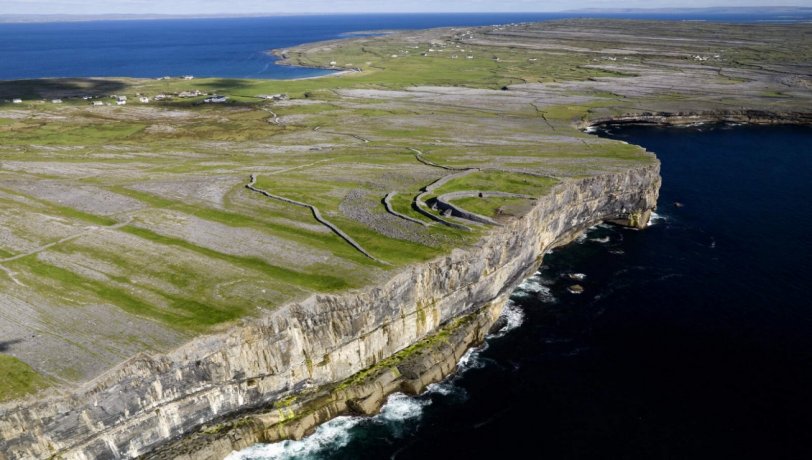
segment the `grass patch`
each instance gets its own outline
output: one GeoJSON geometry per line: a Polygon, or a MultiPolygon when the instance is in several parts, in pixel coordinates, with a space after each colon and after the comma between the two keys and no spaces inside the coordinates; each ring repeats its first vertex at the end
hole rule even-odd
{"type": "Polygon", "coordinates": [[[53,265],[32,256],[13,261],[15,265],[25,267],[28,272],[39,277],[38,283],[45,289],[74,293],[81,292],[93,298],[104,301],[132,314],[157,320],[171,327],[184,331],[203,332],[218,324],[239,318],[248,312],[249,306],[221,308],[194,300],[174,295],[155,292],[167,300],[167,307],[163,307],[144,301],[116,284],[88,278],[66,269],[53,265]]]}
{"type": "Polygon", "coordinates": [[[341,278],[323,274],[312,274],[274,265],[260,258],[239,256],[223,253],[188,242],[188,241],[159,234],[150,230],[139,227],[128,226],[120,230],[162,245],[172,246],[193,251],[204,256],[224,261],[239,267],[259,272],[276,280],[316,291],[329,292],[352,287],[347,280],[341,278]]]}
{"type": "Polygon", "coordinates": [[[35,371],[27,364],[12,356],[4,354],[0,354],[0,402],[15,399],[35,392],[49,386],[51,382],[46,378],[42,376],[35,371]]]}
{"type": "Polygon", "coordinates": [[[446,193],[460,191],[497,191],[527,195],[537,197],[545,195],[559,180],[549,177],[542,177],[525,174],[496,171],[479,171],[453,180],[434,190],[429,198],[438,196],[446,193]]]}
{"type": "MultiPolygon", "coordinates": [[[[120,193],[138,199],[154,207],[172,209],[187,213],[203,219],[224,224],[230,226],[251,228],[315,248],[329,251],[339,257],[345,258],[363,264],[370,264],[374,263],[350,247],[340,238],[333,234],[320,233],[259,217],[211,208],[191,205],[178,201],[174,201],[151,194],[123,187],[119,186],[110,188],[120,193]]],[[[311,222],[316,223],[315,219],[311,222]]]]}
{"type": "Polygon", "coordinates": [[[481,198],[477,197],[463,198],[454,200],[453,203],[465,210],[487,217],[493,218],[505,215],[518,215],[523,213],[522,211],[529,208],[533,202],[529,200],[520,198],[488,197],[481,198]]]}
{"type": "Polygon", "coordinates": [[[7,145],[95,145],[126,141],[144,129],[147,125],[140,123],[130,123],[124,122],[78,125],[71,123],[54,123],[33,124],[27,123],[16,129],[0,130],[0,143],[7,145]]]}

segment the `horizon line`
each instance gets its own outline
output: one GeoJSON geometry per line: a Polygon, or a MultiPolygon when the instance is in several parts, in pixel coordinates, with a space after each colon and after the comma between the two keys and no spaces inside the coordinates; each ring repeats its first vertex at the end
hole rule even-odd
{"type": "Polygon", "coordinates": [[[684,13],[720,10],[733,14],[748,11],[755,13],[761,11],[779,11],[792,10],[800,12],[812,12],[812,6],[778,5],[764,5],[762,6],[728,6],[682,7],[626,8],[590,8],[554,10],[500,11],[388,11],[384,12],[366,11],[353,12],[341,11],[332,12],[328,11],[314,13],[308,12],[287,12],[213,13],[191,14],[159,13],[100,13],[96,14],[66,13],[22,13],[0,14],[0,23],[45,22],[82,22],[110,20],[150,20],[173,19],[253,18],[303,16],[374,15],[440,15],[459,14],[482,15],[550,14],[639,14],[654,13],[675,15],[684,13]]]}

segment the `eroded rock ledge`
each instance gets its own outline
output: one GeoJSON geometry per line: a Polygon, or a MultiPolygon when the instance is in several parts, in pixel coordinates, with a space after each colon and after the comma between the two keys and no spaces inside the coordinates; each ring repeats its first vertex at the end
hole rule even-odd
{"type": "Polygon", "coordinates": [[[659,165],[652,157],[651,165],[559,184],[527,214],[491,231],[475,246],[399,272],[382,286],[340,295],[315,295],[302,302],[290,304],[223,334],[201,337],[165,356],[138,356],[73,394],[9,408],[0,423],[0,458],[119,458],[160,455],[155,450],[163,445],[163,457],[212,458],[252,442],[299,436],[314,425],[347,409],[364,412],[376,410],[387,391],[404,390],[413,392],[451,372],[462,350],[481,340],[498,315],[509,292],[538,265],[544,252],[601,220],[619,220],[643,226],[656,203],[660,184],[659,165]],[[445,334],[442,346],[428,349],[438,364],[414,370],[412,374],[401,372],[404,361],[393,361],[390,367],[385,360],[436,333],[445,334]],[[183,442],[167,447],[167,442],[192,433],[208,431],[217,442],[192,452],[183,452],[183,442]],[[222,431],[211,423],[248,412],[259,414],[234,432],[235,424],[222,431]],[[369,378],[351,380],[342,388],[331,386],[370,368],[369,378]],[[330,388],[336,389],[322,405],[312,405],[330,388]]]}
{"type": "Polygon", "coordinates": [[[602,118],[594,118],[582,124],[582,128],[606,126],[611,125],[648,125],[671,126],[687,126],[708,123],[723,123],[765,125],[777,125],[786,124],[812,126],[812,112],[780,112],[761,110],[714,110],[712,111],[668,112],[640,112],[602,118]]]}

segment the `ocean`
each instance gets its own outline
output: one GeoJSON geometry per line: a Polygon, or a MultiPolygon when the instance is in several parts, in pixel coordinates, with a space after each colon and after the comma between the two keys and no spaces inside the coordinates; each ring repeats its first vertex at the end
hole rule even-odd
{"type": "MultiPolygon", "coordinates": [[[[513,13],[509,14],[431,14],[323,15],[240,18],[70,22],[56,23],[0,23],[0,80],[58,77],[155,77],[191,75],[199,77],[288,79],[324,75],[330,71],[275,65],[276,59],[266,52],[272,49],[284,48],[303,43],[333,39],[358,31],[416,29],[450,26],[472,26],[558,19],[578,16],[571,13],[513,13]]],[[[646,14],[635,16],[640,18],[699,19],[732,21],[787,20],[783,15],[767,16],[749,14],[706,16],[646,14]]],[[[604,15],[601,17],[625,17],[621,15],[604,15]]]]}
{"type": "Polygon", "coordinates": [[[392,395],[380,415],[368,418],[346,416],[330,421],[304,440],[256,446],[230,456],[228,460],[298,459],[426,459],[477,458],[600,459],[791,459],[812,458],[812,303],[807,292],[812,283],[812,213],[808,212],[812,191],[812,127],[708,126],[697,128],[623,127],[601,135],[645,146],[661,158],[663,183],[657,214],[644,232],[599,224],[574,243],[547,254],[540,269],[514,292],[507,307],[508,326],[462,360],[458,373],[419,396],[392,395]],[[574,295],[567,291],[572,273],[584,273],[584,294],[574,295]]]}

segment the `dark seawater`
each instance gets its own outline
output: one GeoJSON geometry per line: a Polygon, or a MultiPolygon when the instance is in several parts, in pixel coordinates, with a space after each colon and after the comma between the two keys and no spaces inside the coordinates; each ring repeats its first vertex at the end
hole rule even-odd
{"type": "Polygon", "coordinates": [[[464,358],[461,372],[419,397],[392,396],[380,415],[371,418],[343,417],[327,423],[303,441],[260,446],[232,455],[229,459],[455,459],[459,458],[626,459],[803,459],[812,458],[812,307],[808,292],[812,286],[812,127],[714,127],[670,129],[634,126],[603,134],[647,147],[661,158],[663,182],[658,215],[644,232],[600,225],[577,242],[546,255],[543,267],[514,293],[506,311],[510,326],[464,358]],[[586,273],[583,295],[570,294],[565,288],[574,283],[563,274],[586,273]]]}
{"type": "MultiPolygon", "coordinates": [[[[286,79],[323,75],[330,71],[273,65],[277,60],[265,51],[304,43],[338,38],[347,33],[359,31],[417,29],[451,26],[472,26],[548,20],[579,16],[571,13],[538,13],[456,14],[396,14],[284,16],[280,17],[79,22],[0,24],[0,80],[52,77],[152,77],[190,75],[201,77],[286,79]]],[[[806,11],[789,17],[784,15],[728,14],[710,16],[639,14],[632,17],[650,19],[694,19],[743,22],[766,20],[808,20],[812,15],[806,11]]],[[[601,17],[630,17],[616,14],[601,17]]]]}

